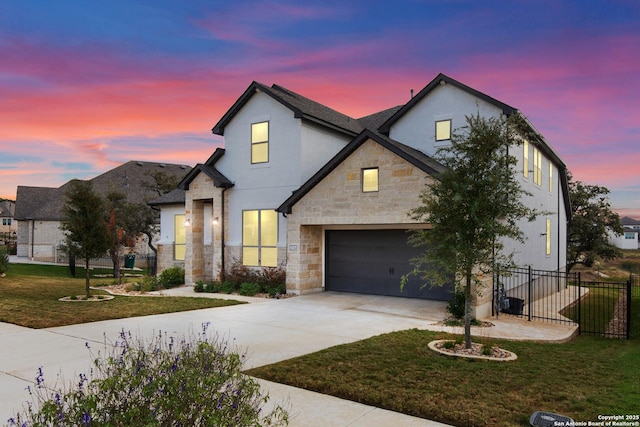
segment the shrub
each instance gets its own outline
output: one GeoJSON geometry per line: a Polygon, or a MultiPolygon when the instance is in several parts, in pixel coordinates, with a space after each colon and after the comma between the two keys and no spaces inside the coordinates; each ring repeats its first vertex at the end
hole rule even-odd
{"type": "Polygon", "coordinates": [[[248,282],[259,282],[259,276],[257,272],[246,266],[242,264],[242,262],[236,259],[229,267],[227,272],[225,274],[224,281],[230,281],[235,283],[239,286],[241,283],[248,282]]]}
{"type": "Polygon", "coordinates": [[[284,283],[280,284],[274,285],[265,285],[264,288],[264,292],[268,294],[271,298],[275,298],[286,293],[286,287],[284,283]]]}
{"type": "Polygon", "coordinates": [[[249,296],[253,296],[261,292],[261,288],[260,284],[253,282],[245,282],[240,285],[239,291],[240,295],[249,296]]]}
{"type": "Polygon", "coordinates": [[[137,282],[134,286],[134,290],[144,292],[149,292],[158,290],[161,288],[158,277],[152,276],[148,276],[143,278],[141,282],[137,282]]]}
{"type": "Polygon", "coordinates": [[[271,426],[288,424],[288,413],[278,404],[270,413],[262,413],[269,397],[262,394],[257,380],[241,373],[244,356],[227,350],[229,343],[205,332],[207,325],[203,325],[203,332],[199,334],[192,333],[185,337],[175,337],[160,333],[148,342],[132,338],[130,333],[122,332],[114,348],[105,347],[105,356],[95,358],[91,378],[81,373],[78,380],[65,390],[45,385],[42,368],[37,372],[35,389],[29,391],[34,402],[27,405],[25,410],[9,420],[9,426],[36,425],[98,426],[102,425],[121,426],[140,425],[193,426],[215,425],[222,426],[271,426]]]}
{"type": "Polygon", "coordinates": [[[9,267],[9,260],[8,251],[6,246],[0,246],[0,274],[2,274],[6,273],[9,267]]]}
{"type": "Polygon", "coordinates": [[[228,280],[219,284],[219,285],[214,292],[226,293],[229,294],[235,292],[239,289],[239,287],[235,282],[228,280]]]}
{"type": "Polygon", "coordinates": [[[265,289],[268,288],[277,287],[285,284],[286,280],[286,272],[283,268],[279,267],[263,267],[259,275],[259,280],[261,284],[265,289]]]}
{"type": "Polygon", "coordinates": [[[185,273],[184,269],[178,266],[176,266],[163,270],[158,277],[158,283],[164,287],[169,288],[185,284],[185,273]]]}
{"type": "Polygon", "coordinates": [[[205,292],[205,286],[204,282],[200,281],[197,281],[194,287],[194,292],[199,292],[197,293],[205,292]]]}
{"type": "Polygon", "coordinates": [[[465,299],[464,292],[460,291],[461,290],[456,290],[453,295],[453,297],[449,300],[447,304],[446,309],[454,318],[458,319],[462,319],[465,314],[465,299]]]}

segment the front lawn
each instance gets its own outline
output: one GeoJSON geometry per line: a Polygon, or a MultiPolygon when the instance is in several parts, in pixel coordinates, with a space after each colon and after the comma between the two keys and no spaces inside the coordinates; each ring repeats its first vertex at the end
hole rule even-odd
{"type": "MultiPolygon", "coordinates": [[[[42,328],[121,318],[176,312],[240,304],[238,301],[191,297],[151,297],[117,296],[114,300],[99,302],[61,302],[57,300],[63,296],[80,295],[85,293],[83,271],[75,278],[70,277],[67,267],[21,264],[11,264],[6,277],[0,279],[0,321],[33,328],[42,328]]],[[[106,279],[93,278],[92,285],[97,284],[106,279]]],[[[99,295],[107,292],[92,289],[93,294],[99,295]]]]}
{"type": "Polygon", "coordinates": [[[596,421],[599,414],[621,415],[637,414],[640,400],[640,348],[638,340],[615,340],[584,335],[567,344],[547,344],[493,340],[489,341],[518,354],[516,362],[491,362],[449,358],[428,350],[427,344],[434,339],[451,338],[443,333],[415,330],[409,330],[378,336],[351,344],[338,346],[308,355],[247,371],[250,375],[420,417],[458,426],[528,426],[529,415],[538,410],[560,413],[571,417],[576,421],[596,421]]]}

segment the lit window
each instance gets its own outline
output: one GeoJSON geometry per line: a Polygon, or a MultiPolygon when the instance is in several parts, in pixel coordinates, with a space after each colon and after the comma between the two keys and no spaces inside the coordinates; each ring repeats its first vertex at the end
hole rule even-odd
{"type": "Polygon", "coordinates": [[[251,125],[251,164],[260,163],[265,163],[269,161],[269,122],[261,122],[259,123],[255,123],[251,125]]]}
{"type": "Polygon", "coordinates": [[[441,120],[435,122],[436,130],[435,128],[436,136],[436,141],[443,141],[451,139],[451,122],[452,124],[451,118],[447,120],[441,120]]]}
{"type": "Polygon", "coordinates": [[[546,221],[546,255],[550,255],[551,253],[551,219],[547,218],[546,221]]]}
{"type": "Polygon", "coordinates": [[[635,233],[626,232],[625,235],[625,239],[635,239],[636,237],[635,238],[635,233]]]}
{"type": "Polygon", "coordinates": [[[523,176],[528,179],[529,173],[529,144],[527,140],[524,140],[523,145],[523,176]]]}
{"type": "Polygon", "coordinates": [[[278,266],[277,257],[278,225],[278,216],[276,210],[251,210],[247,211],[243,211],[243,216],[242,261],[244,266],[259,266],[274,267],[278,266]]]}
{"type": "Polygon", "coordinates": [[[377,192],[379,187],[378,174],[379,173],[378,168],[371,168],[367,169],[362,169],[362,192],[377,192]]]}
{"type": "Polygon", "coordinates": [[[535,146],[533,150],[534,164],[534,183],[538,185],[542,185],[542,156],[540,150],[536,147],[535,146]]]}
{"type": "Polygon", "coordinates": [[[174,260],[179,260],[181,261],[185,260],[186,250],[186,237],[185,214],[174,215],[174,260]]]}
{"type": "Polygon", "coordinates": [[[553,163],[550,162],[549,165],[549,191],[550,193],[553,192],[553,163]]]}

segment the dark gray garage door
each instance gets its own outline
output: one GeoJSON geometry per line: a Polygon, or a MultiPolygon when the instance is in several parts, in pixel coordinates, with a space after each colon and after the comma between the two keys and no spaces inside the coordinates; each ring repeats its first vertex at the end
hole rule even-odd
{"type": "Polygon", "coordinates": [[[401,277],[412,269],[410,259],[420,254],[420,250],[407,244],[408,233],[404,230],[327,230],[326,235],[326,290],[339,291],[418,298],[442,300],[449,300],[451,295],[451,286],[438,287],[434,288],[426,287],[420,289],[422,282],[418,279],[412,278],[401,293],[400,286],[401,277]]]}

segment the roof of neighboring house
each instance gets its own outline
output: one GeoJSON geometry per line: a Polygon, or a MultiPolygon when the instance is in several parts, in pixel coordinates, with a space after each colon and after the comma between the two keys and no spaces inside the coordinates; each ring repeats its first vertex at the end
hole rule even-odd
{"type": "Polygon", "coordinates": [[[620,221],[623,226],[629,226],[640,225],[640,221],[630,217],[626,216],[622,218],[621,217],[620,221]]]}
{"type": "Polygon", "coordinates": [[[170,205],[184,205],[186,198],[185,190],[177,188],[177,189],[163,195],[158,198],[147,203],[151,206],[170,205]]]}
{"type": "Polygon", "coordinates": [[[428,174],[436,176],[444,170],[444,166],[432,158],[421,152],[379,133],[369,129],[365,129],[296,191],[279,207],[276,210],[283,213],[291,213],[293,206],[299,201],[348,157],[353,153],[367,140],[371,140],[381,145],[428,174]]]}
{"type": "MultiPolygon", "coordinates": [[[[106,196],[109,192],[120,192],[126,195],[127,201],[140,203],[159,196],[159,195],[147,186],[152,180],[150,173],[161,171],[182,178],[191,170],[190,166],[150,162],[130,161],[87,181],[92,183],[93,191],[102,196],[106,196]]],[[[62,219],[62,210],[66,193],[73,181],[70,181],[57,188],[18,186],[17,191],[15,214],[15,220],[26,220],[30,219],[55,221],[62,219]]]]}
{"type": "Polygon", "coordinates": [[[13,218],[14,214],[15,206],[15,202],[14,202],[10,200],[0,200],[0,217],[9,217],[13,218]]]}
{"type": "Polygon", "coordinates": [[[626,233],[639,233],[640,231],[640,230],[632,228],[633,227],[623,226],[623,231],[626,233]]]}
{"type": "Polygon", "coordinates": [[[224,135],[224,128],[252,97],[257,93],[264,93],[280,103],[293,112],[295,117],[325,128],[353,137],[363,130],[363,125],[357,120],[285,88],[274,84],[270,87],[258,82],[253,81],[245,91],[219,121],[211,131],[215,134],[224,135]]]}

